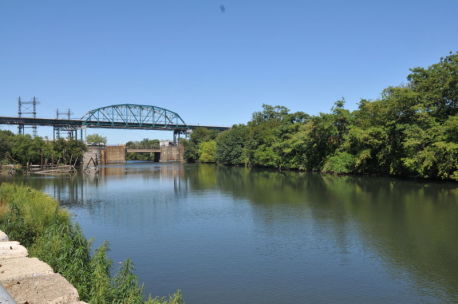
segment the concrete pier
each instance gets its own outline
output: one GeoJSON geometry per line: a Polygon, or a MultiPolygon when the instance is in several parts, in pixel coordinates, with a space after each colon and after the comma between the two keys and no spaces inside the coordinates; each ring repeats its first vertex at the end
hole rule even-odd
{"type": "Polygon", "coordinates": [[[118,163],[122,163],[126,162],[126,153],[159,153],[159,162],[184,162],[184,146],[180,144],[178,145],[162,145],[157,149],[153,149],[127,148],[123,145],[115,146],[89,146],[83,157],[83,168],[86,169],[95,168],[103,164],[118,163]]]}

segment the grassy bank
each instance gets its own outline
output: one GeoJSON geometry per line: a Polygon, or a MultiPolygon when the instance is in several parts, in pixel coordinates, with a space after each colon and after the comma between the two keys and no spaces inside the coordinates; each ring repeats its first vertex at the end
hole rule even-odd
{"type": "Polygon", "coordinates": [[[110,276],[112,261],[107,257],[108,243],[103,244],[91,255],[91,242],[86,239],[78,226],[72,222],[68,212],[60,207],[56,201],[42,192],[24,186],[2,183],[0,187],[0,229],[7,233],[10,239],[19,241],[29,249],[30,256],[35,256],[47,263],[57,272],[61,274],[77,288],[81,299],[90,303],[124,303],[179,304],[184,303],[180,291],[167,298],[144,298],[143,287],[139,285],[138,280],[133,273],[133,263],[129,260],[124,262],[119,270],[114,276],[110,276]]]}

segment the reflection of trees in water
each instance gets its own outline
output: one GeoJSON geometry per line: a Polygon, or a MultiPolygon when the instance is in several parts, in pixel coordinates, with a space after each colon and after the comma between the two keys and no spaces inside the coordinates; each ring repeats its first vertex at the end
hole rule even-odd
{"type": "MultiPolygon", "coordinates": [[[[247,200],[256,211],[251,213],[255,221],[273,229],[286,217],[292,224],[310,221],[321,231],[334,238],[342,252],[346,252],[355,236],[384,260],[392,269],[405,268],[418,282],[417,286],[438,286],[446,290],[453,300],[458,301],[458,246],[456,235],[458,228],[458,189],[457,184],[425,182],[377,177],[340,177],[316,174],[215,166],[211,165],[185,165],[157,164],[141,165],[129,164],[107,167],[96,175],[51,177],[9,178],[5,180],[27,184],[55,196],[62,204],[70,207],[83,205],[90,210],[111,202],[98,201],[93,188],[104,187],[110,182],[138,177],[146,181],[163,180],[166,186],[154,198],[154,204],[176,203],[176,198],[186,196],[188,192],[218,191],[238,199],[247,200]]],[[[133,204],[133,208],[146,208],[133,214],[131,220],[136,222],[141,212],[146,221],[158,216],[148,205],[140,206],[133,204]]],[[[113,212],[108,217],[125,216],[124,205],[120,202],[115,209],[106,208],[105,212],[113,212]]]]}
{"type": "MultiPolygon", "coordinates": [[[[99,173],[77,175],[73,179],[60,182],[56,181],[53,185],[54,197],[63,205],[72,206],[98,203],[92,200],[92,196],[87,193],[92,188],[105,185],[112,180],[127,180],[137,177],[141,177],[144,181],[153,180],[164,179],[170,182],[170,199],[176,198],[177,196],[181,197],[187,195],[187,183],[182,177],[184,174],[183,166],[179,165],[144,164],[124,164],[102,167],[99,173]]],[[[126,191],[129,191],[127,187],[126,191]]]]}
{"type": "Polygon", "coordinates": [[[170,189],[169,193],[171,201],[177,197],[182,197],[186,195],[188,190],[188,181],[183,178],[184,174],[184,167],[180,164],[168,164],[136,163],[132,163],[111,165],[101,168],[98,173],[68,175],[56,176],[23,176],[19,175],[12,177],[0,177],[0,181],[19,183],[24,184],[45,192],[54,197],[62,206],[71,207],[86,205],[95,205],[101,201],[95,201],[93,193],[94,189],[105,186],[112,180],[128,180],[136,177],[140,177],[144,180],[164,180],[170,183],[170,189]]]}
{"type": "Polygon", "coordinates": [[[217,189],[236,198],[249,200],[258,210],[252,214],[256,217],[263,216],[263,224],[272,225],[287,214],[289,219],[301,221],[306,219],[316,221],[321,229],[328,229],[344,253],[347,249],[348,240],[355,232],[369,248],[375,249],[388,265],[407,269],[417,280],[419,286],[441,286],[454,300],[458,300],[458,247],[457,239],[458,225],[458,188],[456,184],[407,180],[379,177],[344,177],[294,172],[284,172],[230,167],[200,166],[187,171],[192,190],[217,189]]]}

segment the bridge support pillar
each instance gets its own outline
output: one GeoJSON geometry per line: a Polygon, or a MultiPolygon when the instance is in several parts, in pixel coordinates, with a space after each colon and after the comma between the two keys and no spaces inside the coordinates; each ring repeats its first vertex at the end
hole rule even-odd
{"type": "Polygon", "coordinates": [[[177,144],[177,145],[160,146],[160,162],[183,162],[184,160],[184,149],[183,145],[177,144]]]}
{"type": "Polygon", "coordinates": [[[126,161],[126,157],[125,156],[126,152],[126,148],[123,144],[119,146],[106,146],[104,158],[105,163],[122,163],[126,161]]]}
{"type": "Polygon", "coordinates": [[[18,127],[18,134],[20,135],[24,135],[24,126],[23,124],[19,124],[18,127]]]}
{"type": "Polygon", "coordinates": [[[176,145],[179,143],[180,138],[181,134],[185,135],[186,137],[187,131],[188,130],[174,130],[173,133],[173,144],[176,145]]]}

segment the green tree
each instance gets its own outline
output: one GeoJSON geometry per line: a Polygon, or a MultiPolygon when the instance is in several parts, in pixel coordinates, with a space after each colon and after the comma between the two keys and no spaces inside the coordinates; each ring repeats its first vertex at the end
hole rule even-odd
{"type": "Polygon", "coordinates": [[[7,162],[10,160],[11,154],[12,138],[13,140],[14,134],[10,131],[0,130],[0,162],[2,161],[7,162]]]}
{"type": "Polygon", "coordinates": [[[433,116],[444,122],[448,117],[458,114],[458,53],[452,54],[440,59],[440,62],[427,68],[423,68],[419,67],[412,69],[412,73],[408,76],[409,84],[412,90],[419,93],[419,97],[422,108],[433,116]]]}
{"type": "Polygon", "coordinates": [[[71,165],[75,164],[78,165],[82,162],[82,160],[84,153],[87,149],[86,145],[82,142],[77,140],[69,139],[71,140],[61,139],[54,141],[53,146],[54,154],[57,160],[56,162],[71,165]]]}
{"type": "MultiPolygon", "coordinates": [[[[310,116],[302,112],[290,113],[287,107],[264,105],[261,111],[254,113],[251,120],[245,125],[238,125],[218,135],[216,139],[216,161],[221,164],[234,165],[261,166],[341,173],[382,174],[397,176],[412,176],[453,180],[457,180],[458,170],[458,158],[456,153],[458,141],[458,54],[451,54],[428,68],[412,68],[407,85],[385,88],[379,99],[372,101],[361,99],[358,109],[352,112],[344,108],[345,100],[337,100],[329,113],[321,113],[315,116],[310,116]]],[[[201,155],[203,143],[213,139],[206,138],[206,131],[199,130],[185,144],[187,161],[197,161],[201,155]]]]}
{"type": "Polygon", "coordinates": [[[35,137],[33,138],[29,135],[17,135],[11,138],[11,155],[12,159],[19,163],[23,165],[30,164],[39,164],[43,163],[44,159],[51,158],[53,154],[52,147],[51,143],[45,141],[40,137],[35,137]]]}
{"type": "Polygon", "coordinates": [[[244,147],[248,138],[247,135],[248,128],[243,125],[235,125],[230,129],[219,134],[216,140],[217,144],[216,151],[216,159],[218,163],[229,165],[244,165],[247,163],[246,152],[244,151],[244,147]]]}
{"type": "Polygon", "coordinates": [[[212,141],[201,142],[199,146],[199,161],[201,162],[208,163],[212,163],[216,162],[216,141],[214,140],[210,140],[212,141]]]}
{"type": "Polygon", "coordinates": [[[90,145],[106,145],[107,141],[106,137],[104,137],[98,134],[91,134],[86,137],[86,142],[90,145]]]}
{"type": "Polygon", "coordinates": [[[190,136],[189,140],[183,139],[182,138],[181,142],[184,146],[185,150],[184,158],[189,162],[197,162],[200,158],[199,149],[199,145],[203,142],[210,141],[215,139],[219,132],[220,131],[214,130],[210,130],[206,128],[200,127],[193,130],[190,136]]]}

